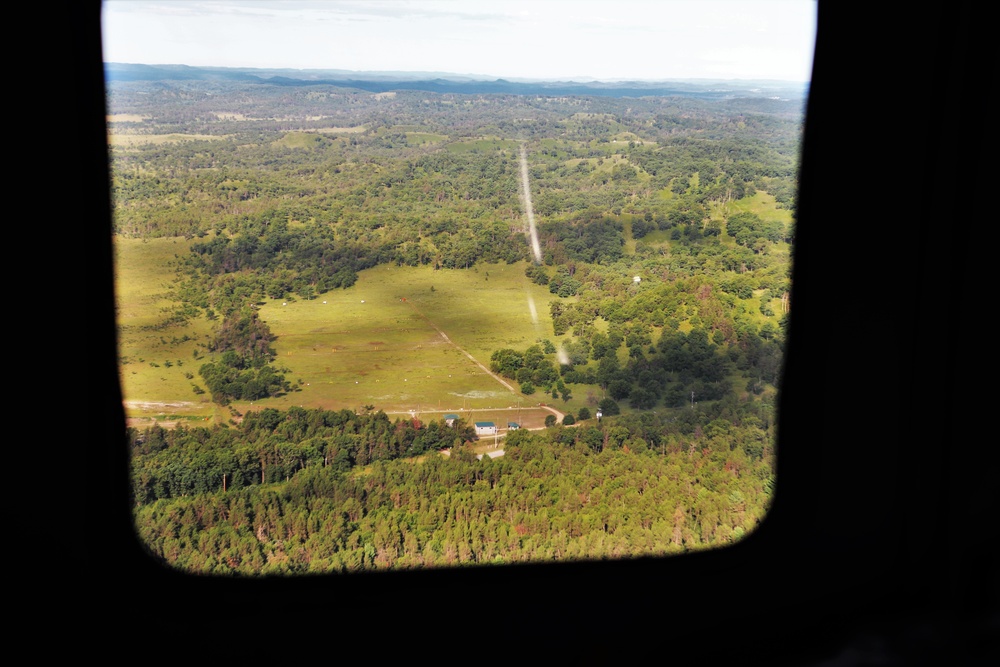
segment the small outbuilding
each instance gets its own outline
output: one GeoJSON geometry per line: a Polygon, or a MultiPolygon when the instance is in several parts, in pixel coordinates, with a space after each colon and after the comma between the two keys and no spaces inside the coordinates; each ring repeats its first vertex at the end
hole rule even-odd
{"type": "Polygon", "coordinates": [[[497,431],[497,428],[494,422],[475,422],[475,431],[476,435],[496,435],[497,431]]]}
{"type": "Polygon", "coordinates": [[[453,426],[455,421],[459,418],[457,414],[447,414],[443,417],[446,423],[449,427],[453,426]]]}
{"type": "Polygon", "coordinates": [[[514,422],[507,422],[507,427],[509,431],[517,430],[521,427],[518,423],[514,422]]]}

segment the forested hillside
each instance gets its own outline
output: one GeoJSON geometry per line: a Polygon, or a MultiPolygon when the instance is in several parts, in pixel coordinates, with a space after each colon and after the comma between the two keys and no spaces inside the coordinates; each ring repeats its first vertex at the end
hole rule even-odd
{"type": "Polygon", "coordinates": [[[774,413],[787,320],[802,100],[668,96],[634,98],[442,93],[410,90],[376,93],[335,86],[192,81],[116,82],[108,86],[116,235],[121,239],[185,238],[189,249],[170,261],[176,274],[161,324],[164,344],[190,322],[208,323],[213,333],[196,351],[191,385],[234,416],[211,427],[129,430],[139,533],[158,558],[188,570],[231,573],[306,572],[662,554],[725,544],[751,531],[766,511],[773,483],[774,413]],[[264,303],[306,301],[355,286],[361,272],[378,267],[424,267],[449,274],[523,262],[524,284],[546,287],[552,298],[544,320],[551,329],[533,345],[516,349],[498,344],[484,363],[534,401],[549,395],[572,408],[563,423],[537,433],[509,433],[503,457],[477,459],[471,425],[391,419],[374,404],[341,410],[273,410],[267,401],[303,389],[278,360],[277,339],[259,309],[264,303]],[[542,262],[533,261],[519,175],[523,146],[542,262]]]}
{"type": "Polygon", "coordinates": [[[731,400],[703,412],[687,411],[667,422],[649,413],[573,428],[558,426],[539,434],[519,431],[507,436],[505,456],[478,460],[469,445],[471,430],[453,430],[440,424],[389,423],[384,414],[361,416],[308,410],[286,414],[266,411],[240,428],[131,432],[138,535],[156,557],[183,570],[220,574],[312,573],[412,567],[663,555],[727,544],[752,531],[766,512],[773,490],[773,431],[770,420],[731,400]],[[405,460],[453,443],[450,456],[405,460]]]}

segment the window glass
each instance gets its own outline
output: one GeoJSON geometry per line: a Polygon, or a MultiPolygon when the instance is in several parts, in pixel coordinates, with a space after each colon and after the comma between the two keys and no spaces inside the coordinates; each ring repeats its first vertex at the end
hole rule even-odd
{"type": "Polygon", "coordinates": [[[120,354],[137,532],[156,560],[184,571],[213,574],[296,574],[679,554],[736,543],[763,521],[774,493],[775,415],[790,304],[799,151],[814,43],[815,3],[805,0],[761,2],[151,2],[105,1],[103,12],[120,354]]]}

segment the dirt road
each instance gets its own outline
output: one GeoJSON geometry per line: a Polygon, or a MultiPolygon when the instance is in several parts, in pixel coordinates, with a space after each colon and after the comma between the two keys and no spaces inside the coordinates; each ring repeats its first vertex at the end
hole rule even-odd
{"type": "Polygon", "coordinates": [[[528,171],[525,145],[520,145],[520,173],[521,187],[522,191],[521,196],[525,211],[529,224],[529,236],[534,260],[536,264],[542,264],[542,256],[537,234],[528,178],[528,171]]]}
{"type": "Polygon", "coordinates": [[[517,395],[518,391],[510,384],[498,375],[494,373],[469,353],[452,341],[442,329],[441,329],[415,306],[413,302],[407,302],[416,314],[427,322],[430,326],[436,330],[443,340],[469,359],[485,372],[511,392],[517,395]]]}

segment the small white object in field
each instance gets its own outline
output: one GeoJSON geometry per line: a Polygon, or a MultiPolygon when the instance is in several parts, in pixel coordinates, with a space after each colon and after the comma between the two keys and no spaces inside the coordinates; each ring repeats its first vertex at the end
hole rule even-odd
{"type": "Polygon", "coordinates": [[[281,305],[286,306],[287,306],[287,302],[286,302],[281,305]]]}

